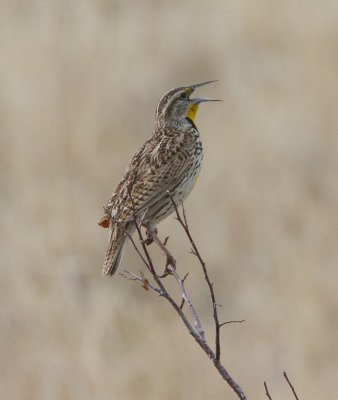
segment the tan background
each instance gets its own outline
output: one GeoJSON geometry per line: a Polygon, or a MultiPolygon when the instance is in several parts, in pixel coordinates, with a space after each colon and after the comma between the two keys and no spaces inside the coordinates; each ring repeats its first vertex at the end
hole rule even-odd
{"type": "MultiPolygon", "coordinates": [[[[205,146],[204,167],[197,186],[186,204],[192,231],[213,277],[223,320],[246,319],[246,324],[226,326],[222,332],[223,362],[252,399],[264,399],[263,380],[268,380],[274,399],[292,398],[281,374],[286,369],[303,399],[336,398],[338,373],[338,211],[338,83],[338,1],[124,1],[39,1],[1,1],[0,6],[0,175],[1,245],[0,397],[13,400],[124,399],[235,399],[165,302],[122,278],[107,279],[100,276],[108,233],[97,226],[102,207],[132,155],[151,133],[156,102],[171,87],[213,79],[221,81],[200,90],[199,94],[222,98],[224,103],[202,104],[197,121],[205,146]]],[[[162,234],[172,236],[168,244],[178,258],[180,272],[190,271],[188,287],[205,324],[211,342],[213,334],[209,300],[201,273],[175,220],[171,217],[159,227],[162,234]]],[[[135,270],[141,265],[130,246],[123,265],[135,270]]]]}

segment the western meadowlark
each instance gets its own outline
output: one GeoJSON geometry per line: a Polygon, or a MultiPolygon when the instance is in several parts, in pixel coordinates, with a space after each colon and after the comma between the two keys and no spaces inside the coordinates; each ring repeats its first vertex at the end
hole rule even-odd
{"type": "Polygon", "coordinates": [[[156,111],[155,127],[152,135],[133,157],[122,179],[117,186],[109,200],[99,225],[106,228],[110,228],[110,241],[103,267],[103,275],[113,275],[118,269],[128,236],[132,235],[135,229],[135,219],[145,227],[148,232],[154,232],[155,226],[174,211],[172,198],[178,206],[187,198],[192,189],[200,171],[203,155],[203,150],[200,136],[195,124],[195,117],[200,103],[219,100],[204,98],[189,98],[195,89],[216,81],[209,81],[203,83],[176,88],[169,91],[159,100],[156,111]],[[171,195],[172,199],[168,196],[168,190],[171,195]]]}

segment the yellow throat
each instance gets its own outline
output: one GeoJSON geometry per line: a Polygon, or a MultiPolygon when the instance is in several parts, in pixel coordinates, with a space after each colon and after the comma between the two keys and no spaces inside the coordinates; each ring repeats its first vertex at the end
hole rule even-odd
{"type": "Polygon", "coordinates": [[[199,104],[196,104],[192,105],[189,109],[187,117],[193,121],[194,122],[195,122],[195,118],[199,107],[199,104]]]}

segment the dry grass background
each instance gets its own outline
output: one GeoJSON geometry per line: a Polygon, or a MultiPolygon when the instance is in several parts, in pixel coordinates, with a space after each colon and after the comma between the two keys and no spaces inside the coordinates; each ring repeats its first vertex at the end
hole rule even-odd
{"type": "MultiPolygon", "coordinates": [[[[0,397],[13,400],[136,399],[235,399],[168,306],[156,296],[119,277],[108,279],[101,278],[101,266],[107,242],[107,232],[97,227],[102,207],[133,153],[151,133],[156,102],[165,91],[178,85],[216,79],[221,82],[203,89],[203,94],[222,98],[225,102],[202,105],[197,121],[205,146],[204,170],[186,206],[192,231],[214,279],[223,319],[246,319],[246,324],[225,326],[222,337],[224,363],[252,399],[264,399],[263,381],[267,379],[274,399],[292,398],[281,374],[286,368],[302,399],[336,398],[338,373],[338,297],[337,293],[338,235],[338,84],[338,3],[334,1],[188,1],[111,1],[16,0],[0,2],[0,110],[1,244],[0,397]]],[[[190,271],[189,289],[212,339],[209,298],[198,266],[174,218],[161,224],[162,235],[168,235],[182,271],[190,271]]],[[[124,265],[136,269],[140,263],[129,246],[124,265]]]]}

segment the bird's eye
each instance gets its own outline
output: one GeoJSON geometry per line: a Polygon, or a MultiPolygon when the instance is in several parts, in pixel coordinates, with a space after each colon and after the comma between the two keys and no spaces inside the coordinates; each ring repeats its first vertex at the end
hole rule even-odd
{"type": "Polygon", "coordinates": [[[185,99],[189,96],[188,95],[186,92],[183,92],[180,96],[180,98],[185,99]]]}

